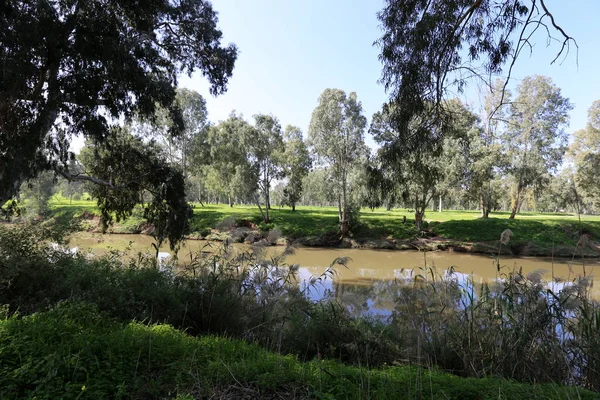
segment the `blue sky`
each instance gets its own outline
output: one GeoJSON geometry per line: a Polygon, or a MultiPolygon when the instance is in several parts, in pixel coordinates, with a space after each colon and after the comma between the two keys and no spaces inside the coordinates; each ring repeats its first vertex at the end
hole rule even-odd
{"type": "MultiPolygon", "coordinates": [[[[206,98],[210,121],[217,122],[224,119],[234,110],[243,113],[248,120],[256,113],[269,113],[279,118],[282,125],[291,124],[299,126],[306,134],[312,113],[321,92],[327,88],[339,88],[348,92],[355,91],[362,103],[365,115],[369,120],[387,99],[383,87],[377,83],[381,73],[381,64],[378,59],[379,49],[372,44],[382,35],[376,15],[383,6],[383,0],[306,0],[302,1],[280,0],[213,0],[214,9],[219,12],[219,27],[223,31],[225,43],[233,42],[239,47],[240,53],[228,90],[225,94],[215,98],[208,93],[208,84],[200,74],[180,78],[180,85],[198,91],[206,98]]],[[[536,74],[550,76],[554,82],[575,105],[568,131],[572,132],[585,126],[587,109],[593,101],[600,98],[600,54],[599,50],[600,26],[596,21],[600,13],[600,1],[568,0],[547,0],[548,7],[560,25],[579,42],[578,66],[574,48],[562,65],[550,63],[561,46],[556,42],[547,48],[545,34],[535,37],[533,55],[526,53],[518,60],[513,73],[513,84],[526,76],[536,74]]],[[[474,82],[462,99],[475,106],[478,102],[474,82]]],[[[367,142],[372,145],[372,140],[367,137],[367,142]]]]}

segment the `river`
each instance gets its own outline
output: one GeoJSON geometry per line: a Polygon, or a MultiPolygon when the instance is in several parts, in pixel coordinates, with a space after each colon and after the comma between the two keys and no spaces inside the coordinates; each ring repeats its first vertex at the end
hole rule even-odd
{"type": "MultiPolygon", "coordinates": [[[[433,252],[385,250],[322,248],[297,248],[295,253],[284,260],[288,264],[297,264],[301,267],[299,273],[301,280],[322,274],[337,257],[350,257],[347,267],[337,266],[336,282],[346,286],[350,285],[371,286],[417,274],[426,274],[429,270],[425,267],[434,267],[437,272],[443,274],[446,269],[453,268],[459,274],[470,278],[475,282],[491,282],[499,276],[495,260],[490,256],[444,251],[433,252]]],[[[538,258],[529,257],[513,258],[501,255],[500,262],[503,271],[507,272],[513,268],[522,269],[524,275],[537,271],[543,271],[543,278],[547,281],[559,280],[568,282],[579,276],[594,276],[596,270],[600,271],[600,261],[596,259],[581,260],[538,258]]],[[[103,254],[112,249],[155,253],[152,246],[153,238],[147,235],[109,234],[102,235],[84,232],[80,232],[71,237],[70,246],[97,254],[103,254]]],[[[206,241],[189,240],[185,243],[179,253],[179,260],[184,263],[190,258],[190,254],[209,249],[206,241]]],[[[268,247],[268,256],[283,251],[282,246],[268,247]]],[[[600,299],[600,288],[592,287],[592,296],[600,299]]],[[[161,250],[163,256],[170,251],[165,245],[161,250]]],[[[213,247],[221,244],[213,242],[213,247]]],[[[235,244],[239,247],[245,245],[235,244]]]]}

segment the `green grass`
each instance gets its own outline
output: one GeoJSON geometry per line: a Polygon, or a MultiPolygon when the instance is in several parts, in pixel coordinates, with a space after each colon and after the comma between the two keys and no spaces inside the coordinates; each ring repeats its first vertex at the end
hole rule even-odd
{"type": "Polygon", "coordinates": [[[552,384],[532,385],[517,383],[498,378],[466,379],[422,367],[401,366],[373,369],[348,366],[336,362],[319,360],[301,363],[296,357],[276,354],[244,342],[215,336],[191,337],[167,325],[146,325],[139,323],[118,323],[100,315],[92,305],[64,303],[48,311],[21,318],[15,316],[0,320],[0,385],[3,399],[129,399],[154,398],[169,399],[224,398],[398,399],[594,399],[600,397],[597,393],[552,384]]]}
{"type": "MultiPolygon", "coordinates": [[[[426,212],[426,219],[432,232],[440,237],[459,241],[476,242],[497,241],[503,230],[510,229],[513,233],[512,240],[516,242],[533,242],[543,247],[550,247],[554,245],[573,245],[577,243],[580,233],[588,233],[592,239],[600,239],[600,216],[582,216],[580,225],[577,215],[562,213],[537,213],[525,212],[517,215],[516,219],[510,221],[508,212],[494,212],[489,219],[481,219],[478,211],[460,211],[451,210],[442,212],[432,211],[426,212]]],[[[195,203],[193,217],[191,224],[192,232],[205,233],[230,217],[238,221],[246,220],[254,224],[261,230],[268,230],[275,227],[280,228],[284,236],[293,239],[301,237],[316,236],[338,232],[338,213],[336,207],[297,207],[295,213],[288,208],[275,207],[270,211],[272,224],[261,224],[261,216],[257,207],[239,205],[233,206],[208,204],[204,207],[195,203]]],[[[412,239],[418,235],[413,225],[413,214],[407,209],[397,209],[389,211],[381,209],[371,210],[363,208],[359,226],[355,227],[352,233],[355,238],[378,238],[389,237],[399,239],[412,239]],[[404,217],[408,218],[406,223],[401,223],[404,217]]],[[[79,216],[85,211],[90,215],[99,215],[95,202],[82,200],[70,202],[66,199],[54,198],[50,208],[51,214],[58,217],[79,216]]],[[[117,233],[138,233],[143,222],[141,210],[136,210],[131,218],[115,226],[113,230],[117,233]]]]}

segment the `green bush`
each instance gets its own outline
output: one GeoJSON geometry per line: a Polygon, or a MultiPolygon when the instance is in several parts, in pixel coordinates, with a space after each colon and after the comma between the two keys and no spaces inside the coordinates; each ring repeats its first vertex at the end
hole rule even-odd
{"type": "Polygon", "coordinates": [[[59,304],[48,311],[21,318],[14,316],[0,321],[0,386],[3,398],[12,399],[180,399],[218,398],[247,398],[394,399],[531,399],[598,398],[597,394],[582,390],[551,385],[524,385],[496,378],[464,379],[430,369],[403,366],[375,369],[352,367],[333,362],[316,360],[308,363],[299,362],[295,357],[277,355],[239,341],[211,336],[193,338],[166,325],[146,325],[138,323],[119,323],[104,317],[95,306],[68,302],[59,304]]]}

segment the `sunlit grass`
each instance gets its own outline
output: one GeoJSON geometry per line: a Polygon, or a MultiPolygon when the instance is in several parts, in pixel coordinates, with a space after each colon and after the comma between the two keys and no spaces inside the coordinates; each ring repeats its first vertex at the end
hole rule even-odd
{"type": "MultiPolygon", "coordinates": [[[[464,241],[497,241],[503,229],[512,229],[515,241],[530,241],[547,246],[576,243],[581,233],[589,234],[593,238],[600,237],[600,216],[585,215],[580,217],[574,214],[564,213],[544,213],[520,212],[514,220],[509,220],[510,212],[493,212],[488,219],[481,219],[479,211],[446,210],[442,212],[428,210],[425,216],[431,231],[443,238],[464,241]]],[[[338,232],[338,207],[318,207],[298,206],[294,212],[288,207],[274,207],[270,210],[271,224],[264,224],[258,207],[254,205],[246,205],[206,204],[192,203],[194,213],[191,223],[192,232],[206,232],[216,227],[223,221],[229,218],[239,221],[246,220],[246,224],[264,230],[279,228],[286,237],[293,238],[330,234],[338,232]]],[[[418,234],[413,226],[414,216],[410,209],[395,209],[391,210],[362,208],[359,225],[353,228],[353,237],[412,239],[418,234]]],[[[85,211],[89,214],[99,215],[95,200],[71,200],[54,195],[50,204],[50,209],[53,216],[79,216],[85,211]]],[[[124,225],[117,228],[117,232],[132,231],[143,222],[141,208],[124,225]]]]}

